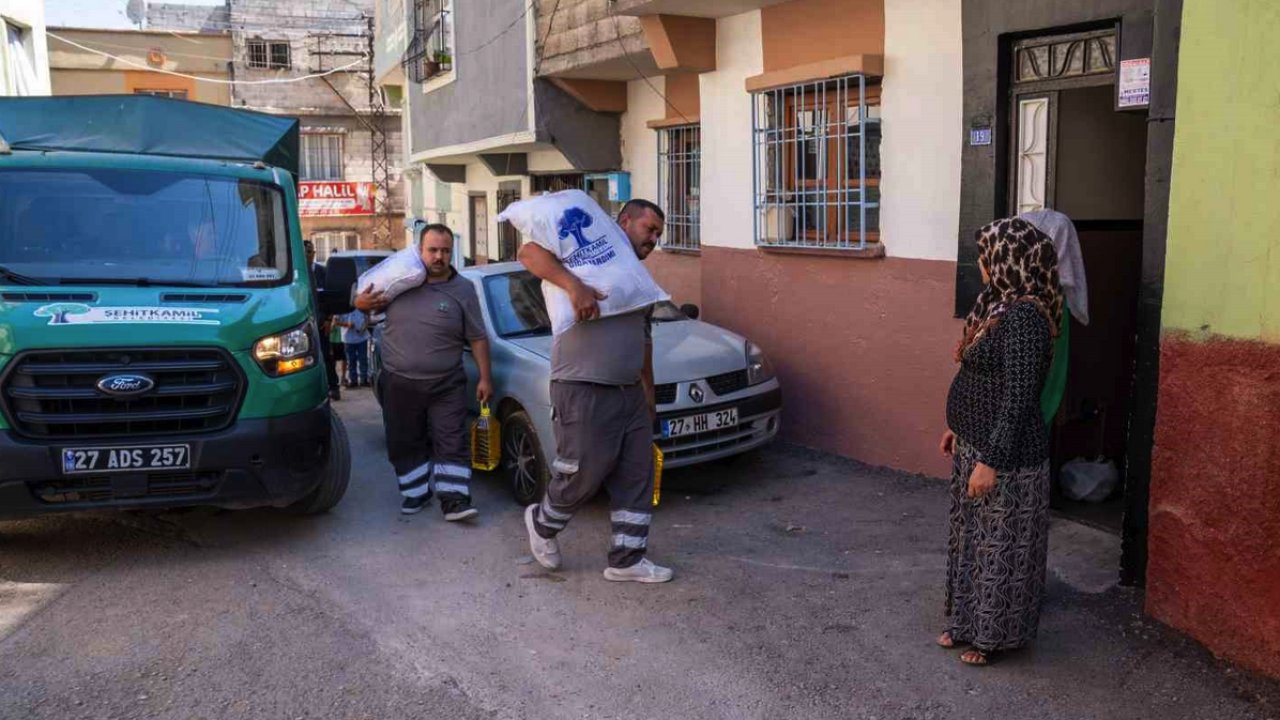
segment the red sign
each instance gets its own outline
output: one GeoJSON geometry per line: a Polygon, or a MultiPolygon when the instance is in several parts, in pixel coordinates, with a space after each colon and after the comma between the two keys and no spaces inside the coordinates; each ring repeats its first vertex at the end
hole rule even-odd
{"type": "Polygon", "coordinates": [[[375,211],[374,203],[375,185],[370,182],[355,182],[327,181],[307,182],[299,182],[299,210],[302,217],[373,215],[375,211]]]}

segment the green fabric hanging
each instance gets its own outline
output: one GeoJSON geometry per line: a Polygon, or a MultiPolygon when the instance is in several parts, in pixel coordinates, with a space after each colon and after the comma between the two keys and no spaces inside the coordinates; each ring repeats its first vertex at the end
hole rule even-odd
{"type": "Polygon", "coordinates": [[[1059,408],[1065,392],[1067,381],[1069,342],[1070,314],[1064,310],[1059,335],[1055,342],[1053,359],[1046,377],[1041,397],[1042,416],[1046,425],[1050,425],[1059,408]]]}

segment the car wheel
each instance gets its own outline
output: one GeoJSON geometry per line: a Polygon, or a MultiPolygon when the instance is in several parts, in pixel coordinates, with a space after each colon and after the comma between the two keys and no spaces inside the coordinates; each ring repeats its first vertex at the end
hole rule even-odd
{"type": "Polygon", "coordinates": [[[344,495],[349,482],[351,468],[349,443],[344,424],[336,413],[330,413],[331,435],[328,461],[323,473],[323,478],[318,486],[306,496],[286,508],[291,514],[310,515],[324,513],[337,505],[344,495]]]}
{"type": "Polygon", "coordinates": [[[506,417],[502,425],[502,437],[503,451],[502,464],[508,479],[514,500],[523,507],[541,501],[549,480],[548,466],[543,455],[537,433],[528,415],[523,411],[517,411],[506,417]]]}

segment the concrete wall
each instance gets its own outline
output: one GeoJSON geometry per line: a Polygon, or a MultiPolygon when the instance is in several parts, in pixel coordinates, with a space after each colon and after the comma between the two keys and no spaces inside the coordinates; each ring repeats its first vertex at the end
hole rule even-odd
{"type": "Polygon", "coordinates": [[[230,22],[229,6],[196,5],[181,3],[146,3],[146,23],[147,27],[202,32],[221,32],[226,30],[230,22]]]}
{"type": "Polygon", "coordinates": [[[231,100],[231,86],[227,84],[232,54],[231,35],[175,35],[165,32],[55,28],[54,34],[86,47],[96,48],[123,59],[115,60],[94,52],[81,49],[55,38],[48,39],[53,95],[72,95],[115,93],[132,93],[138,90],[185,90],[189,100],[228,106],[231,100]],[[163,62],[155,67],[171,72],[203,78],[208,82],[136,68],[149,66],[149,52],[159,48],[164,54],[163,62]]]}
{"type": "Polygon", "coordinates": [[[1268,0],[1233,0],[1227,3],[1188,2],[1185,7],[1172,192],[1169,217],[1159,404],[1151,493],[1147,608],[1154,616],[1195,636],[1216,653],[1280,677],[1280,566],[1280,455],[1275,449],[1280,426],[1280,263],[1274,252],[1280,209],[1275,200],[1275,168],[1280,166],[1280,128],[1276,124],[1274,68],[1280,65],[1280,50],[1272,39],[1280,23],[1280,7],[1268,0]]]}
{"type": "Polygon", "coordinates": [[[408,84],[405,90],[411,114],[413,154],[444,147],[462,145],[499,136],[528,131],[532,120],[529,116],[528,36],[523,22],[501,36],[497,35],[524,11],[524,0],[467,0],[455,3],[455,50],[453,80],[444,86],[408,84]],[[481,50],[476,47],[496,36],[496,40],[481,50]]]}
{"type": "Polygon", "coordinates": [[[959,218],[961,161],[964,132],[962,82],[962,45],[960,33],[960,2],[953,0],[888,0],[885,4],[885,76],[882,89],[882,181],[881,235],[887,255],[894,257],[955,261],[954,229],[959,218]]]}
{"type": "MultiPolygon", "coordinates": [[[[34,87],[25,94],[38,95],[49,95],[51,91],[48,57],[44,2],[30,0],[0,0],[0,19],[27,31],[26,48],[27,60],[34,66],[36,76],[34,87]]],[[[0,47],[0,95],[18,95],[17,88],[7,88],[8,64],[14,61],[10,57],[6,38],[3,47],[0,47]]]]}
{"type": "Polygon", "coordinates": [[[583,68],[591,67],[591,78],[609,77],[621,73],[628,77],[634,74],[626,60],[627,54],[635,55],[633,62],[648,64],[641,68],[647,72],[653,69],[640,23],[639,18],[611,14],[612,0],[537,0],[537,36],[541,41],[539,75],[580,76],[583,68]]]}

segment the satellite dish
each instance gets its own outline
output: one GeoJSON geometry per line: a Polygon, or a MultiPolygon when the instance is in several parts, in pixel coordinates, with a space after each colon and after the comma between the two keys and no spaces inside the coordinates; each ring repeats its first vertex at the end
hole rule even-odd
{"type": "Polygon", "coordinates": [[[131,22],[141,26],[144,21],[146,13],[146,0],[128,0],[126,8],[126,16],[131,22]]]}

